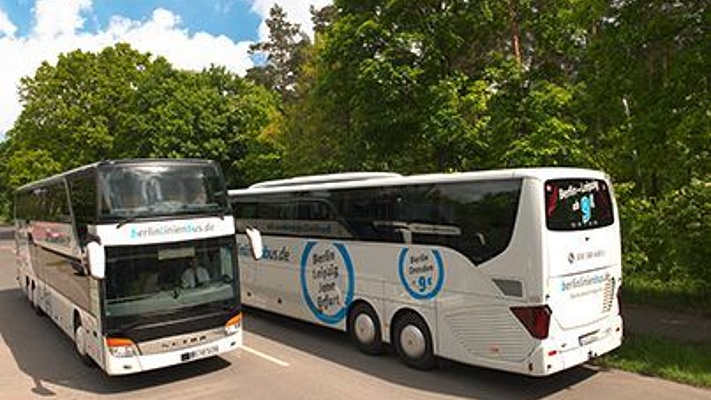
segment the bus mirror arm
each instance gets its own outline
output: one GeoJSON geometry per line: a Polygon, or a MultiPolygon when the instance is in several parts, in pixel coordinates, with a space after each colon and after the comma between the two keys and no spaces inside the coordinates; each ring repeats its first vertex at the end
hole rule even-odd
{"type": "Polygon", "coordinates": [[[103,246],[97,242],[92,240],[88,243],[86,247],[89,266],[89,270],[92,277],[98,280],[104,279],[105,275],[105,251],[103,246]]]}
{"type": "Polygon", "coordinates": [[[261,233],[255,228],[247,226],[245,230],[247,236],[249,240],[253,258],[258,261],[262,256],[263,252],[263,243],[261,233]]]}
{"type": "Polygon", "coordinates": [[[101,241],[100,237],[94,234],[90,233],[89,232],[86,236],[87,242],[92,242],[92,241],[97,243],[100,245],[101,245],[101,241]]]}

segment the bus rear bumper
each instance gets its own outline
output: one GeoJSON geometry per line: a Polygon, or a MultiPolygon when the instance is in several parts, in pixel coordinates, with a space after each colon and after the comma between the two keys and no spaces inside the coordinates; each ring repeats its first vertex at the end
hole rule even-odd
{"type": "Polygon", "coordinates": [[[242,329],[237,332],[213,341],[195,346],[167,352],[145,355],[140,355],[132,357],[116,357],[107,352],[105,356],[105,370],[108,375],[127,375],[186,363],[218,355],[241,348],[243,340],[242,329]]]}
{"type": "Polygon", "coordinates": [[[574,340],[567,340],[565,345],[561,345],[561,342],[553,340],[547,341],[532,355],[531,362],[528,367],[528,374],[535,376],[547,376],[585,363],[617,348],[622,344],[623,332],[623,323],[620,315],[606,321],[588,334],[576,336],[574,340]]]}

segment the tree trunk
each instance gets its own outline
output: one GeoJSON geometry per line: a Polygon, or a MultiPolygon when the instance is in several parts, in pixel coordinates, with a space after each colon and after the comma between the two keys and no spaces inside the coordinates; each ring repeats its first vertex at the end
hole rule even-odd
{"type": "Polygon", "coordinates": [[[522,59],[520,45],[520,35],[518,21],[518,0],[510,0],[509,3],[510,27],[511,31],[511,43],[514,56],[519,67],[522,65],[522,59]]]}

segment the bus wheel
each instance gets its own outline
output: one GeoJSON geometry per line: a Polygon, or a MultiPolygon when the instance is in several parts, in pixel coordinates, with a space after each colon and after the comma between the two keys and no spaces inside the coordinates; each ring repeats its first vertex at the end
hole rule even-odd
{"type": "Polygon", "coordinates": [[[74,336],[75,346],[76,351],[82,363],[88,366],[94,365],[91,359],[86,350],[87,345],[86,342],[87,340],[86,336],[87,334],[84,328],[79,324],[75,324],[75,332],[74,336]]]}
{"type": "Polygon", "coordinates": [[[396,319],[394,326],[394,335],[393,337],[396,350],[401,360],[407,365],[414,368],[424,370],[433,369],[436,365],[436,359],[433,352],[433,345],[430,331],[423,319],[414,313],[409,312],[396,319]]]}
{"type": "Polygon", "coordinates": [[[384,348],[382,340],[382,333],[379,320],[374,310],[366,303],[359,303],[354,306],[349,315],[348,326],[350,336],[356,347],[365,354],[374,355],[382,354],[384,348]]]}

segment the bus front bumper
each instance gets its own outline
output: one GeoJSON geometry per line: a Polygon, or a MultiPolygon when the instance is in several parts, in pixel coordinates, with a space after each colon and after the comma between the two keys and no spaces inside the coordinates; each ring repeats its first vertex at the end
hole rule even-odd
{"type": "MultiPolygon", "coordinates": [[[[118,357],[114,356],[108,351],[105,352],[105,370],[108,375],[124,375],[147,371],[190,362],[218,355],[242,348],[243,334],[241,328],[239,331],[221,338],[194,346],[168,351],[149,354],[140,354],[136,356],[126,357],[118,357]]],[[[167,338],[162,340],[168,342],[172,339],[167,338]]]]}

